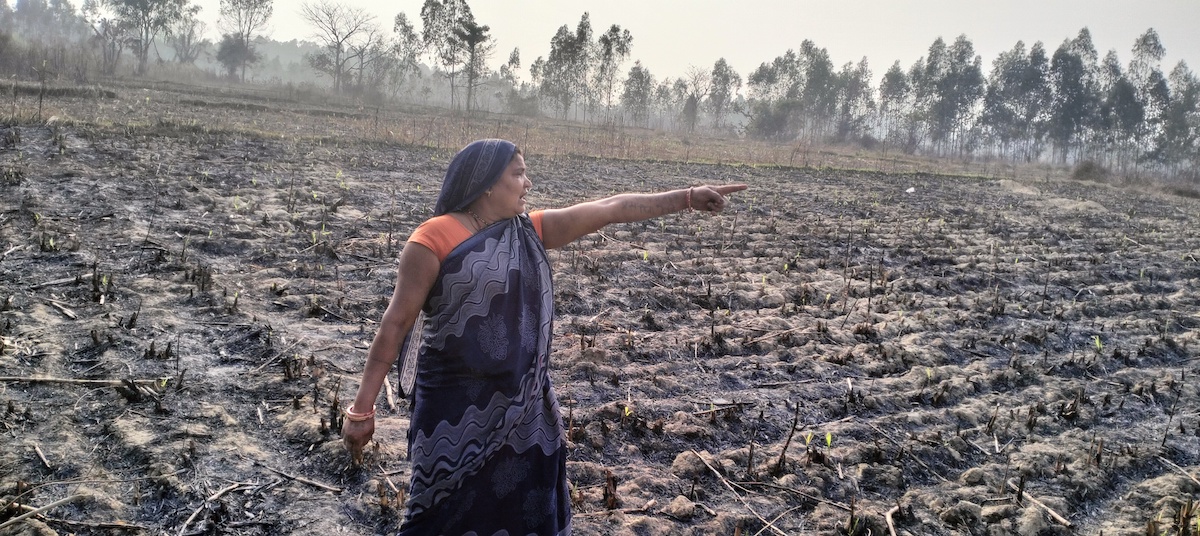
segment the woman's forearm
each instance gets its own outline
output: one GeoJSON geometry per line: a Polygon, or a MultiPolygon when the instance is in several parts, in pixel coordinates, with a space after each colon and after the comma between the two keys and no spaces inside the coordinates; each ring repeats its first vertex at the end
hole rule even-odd
{"type": "Polygon", "coordinates": [[[382,323],[373,340],[368,353],[359,388],[352,407],[356,413],[363,413],[369,411],[373,407],[388,373],[396,360],[404,337],[410,331],[413,321],[394,324],[382,323]]]}
{"type": "Polygon", "coordinates": [[[689,188],[656,193],[642,194],[638,193],[620,194],[598,201],[605,204],[612,223],[622,223],[639,221],[654,218],[688,209],[689,188]]]}

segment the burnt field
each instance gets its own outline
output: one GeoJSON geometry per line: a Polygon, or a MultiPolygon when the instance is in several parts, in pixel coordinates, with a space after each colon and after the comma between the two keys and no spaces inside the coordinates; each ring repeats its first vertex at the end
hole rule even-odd
{"type": "MultiPolygon", "coordinates": [[[[1037,180],[573,157],[535,145],[526,148],[536,209],[614,194],[726,182],[749,183],[720,216],[686,213],[604,229],[552,254],[557,305],[554,378],[568,429],[576,534],[1195,534],[1200,465],[1200,281],[1200,202],[1191,197],[1049,177],[1037,180]]],[[[262,106],[235,109],[178,98],[149,115],[142,109],[168,97],[63,104],[63,120],[0,129],[0,524],[0,534],[378,534],[398,527],[406,479],[407,403],[381,397],[377,436],[362,468],[351,467],[332,420],[353,395],[365,352],[394,284],[396,256],[409,232],[428,216],[452,151],[362,139],[337,129],[335,117],[262,106]],[[230,129],[200,128],[205,117],[232,114],[230,129]],[[15,517],[59,501],[64,502],[16,523],[15,517]]],[[[477,136],[507,135],[495,123],[477,136]]]]}

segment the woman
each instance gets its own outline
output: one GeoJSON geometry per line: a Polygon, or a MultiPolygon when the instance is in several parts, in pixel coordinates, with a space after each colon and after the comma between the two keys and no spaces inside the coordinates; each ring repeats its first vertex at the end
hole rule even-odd
{"type": "Polygon", "coordinates": [[[570,533],[570,500],[565,470],[566,452],[561,415],[548,373],[553,311],[551,273],[545,250],[567,244],[610,223],[637,221],[693,208],[714,212],[724,209],[726,194],[745,189],[745,185],[704,186],[653,194],[622,194],[565,208],[526,213],[526,195],[532,187],[521,152],[511,142],[496,139],[474,141],[456,155],[449,166],[435,209],[435,216],[418,227],[400,254],[396,288],[369,350],[359,389],[342,427],[343,441],[357,463],[374,430],[374,403],[385,378],[414,322],[424,313],[409,439],[412,472],[408,509],[400,534],[563,534],[570,533]]]}

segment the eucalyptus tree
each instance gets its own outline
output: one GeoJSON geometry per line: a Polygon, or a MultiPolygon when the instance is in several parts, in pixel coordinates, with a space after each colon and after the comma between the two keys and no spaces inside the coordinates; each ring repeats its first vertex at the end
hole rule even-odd
{"type": "Polygon", "coordinates": [[[630,55],[633,37],[627,29],[623,30],[619,25],[614,24],[597,39],[597,62],[594,77],[594,84],[607,109],[611,110],[617,75],[621,65],[630,55]]]}
{"type": "Polygon", "coordinates": [[[1068,42],[1071,50],[1079,57],[1082,64],[1082,78],[1080,82],[1088,97],[1086,103],[1088,107],[1084,112],[1083,121],[1075,158],[1099,158],[1103,156],[1104,147],[1102,118],[1099,109],[1104,92],[1100,79],[1101,73],[1100,56],[1095,46],[1089,28],[1083,27],[1075,37],[1068,42]]]}
{"type": "Polygon", "coordinates": [[[999,144],[1001,153],[1006,156],[1010,155],[1010,147],[1018,137],[1024,134],[1018,123],[1021,81],[1028,62],[1023,41],[1018,41],[1012,50],[1000,53],[993,62],[983,101],[983,108],[980,121],[990,139],[999,144]]]}
{"type": "Polygon", "coordinates": [[[668,77],[658,82],[654,87],[650,116],[657,117],[657,121],[652,125],[654,128],[663,129],[673,128],[675,115],[669,112],[676,109],[673,88],[676,82],[668,77]]]}
{"type": "Polygon", "coordinates": [[[902,128],[911,113],[911,86],[907,75],[897,59],[880,80],[879,95],[879,114],[880,128],[884,142],[884,151],[886,155],[888,144],[894,140],[903,146],[903,138],[900,134],[907,130],[902,128]]]}
{"type": "Polygon", "coordinates": [[[577,106],[582,99],[586,104],[588,97],[588,75],[593,57],[591,39],[592,33],[589,14],[585,12],[573,33],[566,25],[561,26],[551,40],[550,53],[544,61],[538,60],[539,88],[541,95],[550,99],[557,114],[561,117],[566,117],[572,106],[577,106]]]}
{"type": "Polygon", "coordinates": [[[1090,34],[1085,27],[1076,39],[1064,41],[1056,50],[1051,59],[1049,67],[1049,78],[1051,90],[1051,101],[1047,129],[1049,139],[1053,142],[1058,161],[1065,164],[1071,156],[1072,151],[1078,151],[1081,147],[1084,135],[1096,129],[1099,99],[1096,87],[1095,49],[1091,45],[1090,34]]]}
{"type": "Polygon", "coordinates": [[[1031,46],[1021,81],[1022,92],[1019,98],[1018,117],[1018,126],[1024,130],[1022,156],[1026,162],[1033,161],[1041,155],[1046,135],[1048,116],[1052,98],[1052,94],[1049,77],[1049,60],[1044,45],[1040,41],[1031,46]]]}
{"type": "Polygon", "coordinates": [[[305,59],[314,70],[329,75],[333,80],[335,91],[341,92],[345,86],[348,69],[349,50],[351,46],[368,35],[374,24],[374,16],[360,8],[347,6],[327,0],[318,0],[303,3],[301,7],[301,17],[317,30],[315,36],[323,46],[320,51],[308,54],[305,59]]]}
{"type": "Polygon", "coordinates": [[[748,112],[750,119],[747,131],[756,136],[770,138],[794,137],[800,130],[796,117],[791,116],[800,109],[800,99],[805,89],[806,70],[799,55],[790,49],[784,54],[773,59],[771,63],[762,63],[746,78],[750,95],[748,112]]]}
{"type": "Polygon", "coordinates": [[[1043,45],[1038,41],[1026,54],[1025,45],[1019,40],[1012,49],[1002,53],[995,59],[987,81],[980,121],[991,140],[998,144],[1001,154],[1016,160],[1019,152],[1027,162],[1039,154],[1045,114],[1051,98],[1047,77],[1048,62],[1043,45]]]}
{"type": "Polygon", "coordinates": [[[393,22],[393,38],[391,42],[391,55],[393,63],[388,75],[388,82],[393,97],[395,97],[411,73],[420,76],[421,70],[419,59],[424,51],[420,37],[405,13],[401,12],[396,15],[393,22]]]}
{"type": "Polygon", "coordinates": [[[473,20],[462,20],[454,32],[455,37],[464,51],[465,59],[464,69],[466,77],[466,88],[467,92],[465,109],[469,114],[473,109],[475,97],[475,91],[481,84],[481,80],[486,78],[488,71],[486,63],[494,49],[491,36],[487,34],[490,26],[479,25],[473,20]]]}
{"type": "Polygon", "coordinates": [[[1151,28],[1136,39],[1133,48],[1128,70],[1128,78],[1135,88],[1138,99],[1145,107],[1145,121],[1139,130],[1136,142],[1142,150],[1148,151],[1152,140],[1160,136],[1165,114],[1170,100],[1168,81],[1161,68],[1161,63],[1166,51],[1155,30],[1151,28]]]}
{"type": "Polygon", "coordinates": [[[761,102],[770,102],[799,97],[804,85],[803,69],[799,58],[794,50],[789,49],[781,56],[776,57],[771,63],[763,63],[748,76],[747,81],[751,99],[761,102]]]}
{"type": "Polygon", "coordinates": [[[508,60],[499,68],[499,77],[515,89],[521,84],[519,76],[519,72],[521,64],[521,59],[519,47],[514,49],[510,52],[508,60]]]}
{"type": "Polygon", "coordinates": [[[720,58],[715,63],[710,74],[710,90],[707,101],[713,116],[713,126],[719,128],[723,126],[725,116],[735,97],[742,86],[743,82],[741,77],[727,62],[724,58],[720,58]]]}
{"type": "Polygon", "coordinates": [[[648,126],[649,117],[653,104],[655,84],[655,79],[648,69],[644,68],[640,61],[636,61],[629,71],[624,83],[623,92],[621,96],[621,103],[625,110],[629,112],[631,122],[641,126],[648,126]]]}
{"type": "Polygon", "coordinates": [[[1138,140],[1145,123],[1145,104],[1139,98],[1136,87],[1122,67],[1115,51],[1110,51],[1100,63],[1097,78],[1099,93],[1096,127],[1092,142],[1095,146],[1092,150],[1101,149],[1096,155],[1106,161],[1115,156],[1115,165],[1124,170],[1136,155],[1138,140]]]}
{"type": "Polygon", "coordinates": [[[866,56],[856,64],[846,63],[838,74],[838,101],[835,139],[839,141],[863,140],[868,137],[871,117],[875,114],[876,106],[871,85],[872,75],[866,56]]]}
{"type": "Polygon", "coordinates": [[[1160,136],[1156,139],[1153,151],[1150,155],[1153,159],[1167,167],[1173,174],[1200,183],[1200,81],[1184,62],[1180,61],[1172,70],[1169,76],[1169,84],[1171,89],[1170,100],[1165,112],[1160,136]]]}
{"type": "Polygon", "coordinates": [[[814,139],[828,137],[836,131],[834,125],[839,110],[840,80],[827,51],[810,40],[803,40],[798,51],[789,50],[769,63],[763,63],[748,76],[747,83],[750,91],[748,131],[758,136],[781,138],[793,138],[802,134],[814,139]]]}
{"type": "Polygon", "coordinates": [[[219,7],[219,25],[223,33],[234,37],[228,41],[239,47],[246,49],[235,55],[238,62],[237,67],[241,81],[245,82],[245,71],[247,66],[258,61],[260,57],[256,52],[253,46],[253,39],[255,34],[263,30],[273,14],[274,0],[220,0],[219,7]]]}
{"type": "MultiPolygon", "coordinates": [[[[593,33],[589,12],[584,12],[575,30],[574,37],[574,46],[570,49],[572,53],[567,68],[569,86],[574,93],[574,101],[578,103],[582,102],[587,104],[589,109],[593,109],[598,101],[597,93],[589,82],[589,74],[593,71],[597,58],[594,44],[592,40],[593,33]]],[[[576,110],[578,119],[578,106],[576,110]]]]}
{"type": "Polygon", "coordinates": [[[965,35],[960,35],[950,47],[939,36],[931,46],[928,57],[923,64],[923,69],[916,81],[918,101],[923,110],[935,151],[943,154],[947,147],[962,154],[969,145],[966,135],[966,126],[970,124],[977,103],[983,97],[984,85],[980,56],[975,54],[972,43],[965,35]]]}
{"type": "Polygon", "coordinates": [[[450,87],[452,108],[457,108],[457,93],[460,70],[467,60],[463,42],[456,35],[456,31],[462,28],[465,23],[475,23],[474,15],[465,0],[425,0],[420,14],[423,23],[422,38],[423,44],[432,57],[433,64],[439,67],[450,87]]]}
{"type": "Polygon", "coordinates": [[[826,49],[809,40],[804,40],[799,48],[804,70],[804,85],[800,100],[800,111],[802,109],[804,130],[814,139],[826,138],[833,134],[835,118],[837,114],[839,87],[839,81],[833,64],[826,49]]]}
{"type": "Polygon", "coordinates": [[[546,100],[551,106],[556,116],[562,118],[566,117],[574,101],[575,94],[572,87],[569,68],[577,46],[573,34],[566,25],[559,27],[551,41],[551,48],[547,58],[538,58],[531,66],[531,76],[539,91],[539,98],[546,100]]]}
{"type": "Polygon", "coordinates": [[[188,4],[188,0],[102,0],[113,12],[117,20],[131,30],[132,37],[130,41],[137,61],[136,75],[145,75],[147,69],[149,52],[157,35],[165,32],[177,21],[183,17],[188,4]]]}

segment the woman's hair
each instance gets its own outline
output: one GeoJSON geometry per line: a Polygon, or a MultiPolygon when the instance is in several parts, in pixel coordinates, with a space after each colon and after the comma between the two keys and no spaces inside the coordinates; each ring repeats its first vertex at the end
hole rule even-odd
{"type": "Polygon", "coordinates": [[[508,165],[519,151],[516,145],[506,140],[494,139],[485,139],[472,142],[456,154],[448,167],[434,211],[435,216],[460,210],[466,207],[494,184],[508,165]]]}

